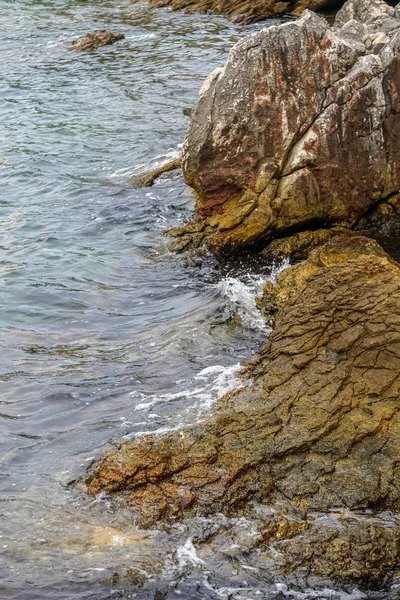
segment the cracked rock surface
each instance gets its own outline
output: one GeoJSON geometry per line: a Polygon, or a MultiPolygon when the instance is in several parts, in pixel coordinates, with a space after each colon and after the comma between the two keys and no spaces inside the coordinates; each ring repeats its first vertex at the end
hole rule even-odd
{"type": "MultiPolygon", "coordinates": [[[[191,427],[161,435],[149,435],[125,444],[119,449],[105,455],[88,476],[87,489],[92,495],[104,491],[123,498],[145,527],[162,520],[170,521],[184,516],[223,513],[228,516],[247,514],[255,501],[268,505],[285,502],[315,511],[372,509],[400,511],[400,267],[375,242],[364,237],[356,236],[331,241],[311,253],[308,260],[282,271],[276,286],[267,283],[260,304],[274,327],[267,344],[247,368],[252,377],[245,388],[223,397],[206,420],[191,427]]],[[[345,562],[346,550],[335,547],[337,535],[329,534],[323,543],[329,552],[339,552],[345,562]]],[[[393,559],[392,547],[400,542],[398,534],[389,540],[388,561],[393,559]]],[[[329,571],[329,557],[317,567],[329,571]]],[[[289,545],[286,552],[295,553],[296,548],[289,545]]],[[[304,539],[312,543],[312,531],[304,539]]],[[[371,554],[371,565],[377,562],[371,554]]]]}
{"type": "Polygon", "coordinates": [[[279,503],[271,507],[259,506],[241,518],[228,518],[217,515],[212,519],[189,519],[186,523],[186,531],[192,536],[204,560],[215,550],[233,558],[235,554],[235,548],[240,548],[241,556],[245,555],[251,564],[263,569],[264,577],[267,572],[272,579],[285,575],[285,581],[293,585],[314,585],[332,587],[332,582],[352,583],[364,588],[383,588],[399,578],[400,541],[400,520],[398,515],[381,511],[367,512],[342,510],[325,513],[309,512],[303,504],[296,507],[287,503],[279,503]]]}
{"type": "Polygon", "coordinates": [[[215,250],[267,245],[275,236],[283,237],[299,231],[335,226],[353,228],[383,203],[398,205],[400,181],[400,10],[381,0],[348,0],[337,16],[333,28],[322,18],[307,10],[297,21],[267,28],[244,38],[234,46],[224,67],[217,69],[206,79],[184,143],[182,163],[185,180],[194,190],[196,201],[194,222],[170,232],[176,238],[171,247],[177,249],[202,246],[215,250]]]}

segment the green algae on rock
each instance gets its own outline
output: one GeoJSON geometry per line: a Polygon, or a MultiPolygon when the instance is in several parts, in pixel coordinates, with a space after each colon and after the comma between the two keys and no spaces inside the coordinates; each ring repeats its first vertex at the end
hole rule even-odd
{"type": "Polygon", "coordinates": [[[274,260],[290,256],[297,258],[304,258],[314,249],[324,244],[330,240],[337,237],[348,237],[356,234],[350,229],[342,227],[334,227],[327,229],[318,229],[314,231],[302,231],[287,237],[275,239],[260,253],[274,260]]]}

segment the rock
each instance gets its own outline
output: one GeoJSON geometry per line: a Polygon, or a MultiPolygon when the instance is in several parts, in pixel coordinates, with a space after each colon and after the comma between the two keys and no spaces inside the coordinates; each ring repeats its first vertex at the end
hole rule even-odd
{"type": "MultiPolygon", "coordinates": [[[[165,434],[141,437],[104,456],[88,476],[86,483],[89,494],[104,492],[123,497],[143,525],[152,526],[156,521],[176,519],[184,515],[245,514],[254,501],[272,505],[281,501],[316,511],[335,509],[387,509],[398,513],[400,506],[400,267],[373,241],[363,237],[337,238],[312,251],[308,259],[282,272],[275,287],[267,282],[260,304],[274,328],[267,343],[256,358],[247,365],[252,379],[242,389],[224,396],[206,420],[191,427],[165,434]]],[[[337,551],[333,537],[326,542],[329,551],[320,570],[329,568],[329,554],[337,551]]]]}
{"type": "Polygon", "coordinates": [[[125,35],[121,33],[113,33],[109,31],[104,29],[105,30],[96,30],[90,33],[84,35],[78,38],[72,42],[72,49],[76,51],[91,51],[103,46],[110,45],[120,40],[125,38],[125,35]]]}
{"type": "Polygon", "coordinates": [[[332,587],[332,580],[344,583],[354,583],[364,588],[380,588],[388,585],[399,576],[400,540],[400,516],[377,511],[372,514],[348,511],[335,511],[327,514],[317,513],[308,513],[304,507],[295,507],[287,503],[271,507],[260,506],[248,512],[245,519],[225,519],[222,523],[219,515],[213,517],[213,524],[219,529],[210,535],[206,529],[203,540],[198,525],[199,519],[189,520],[188,527],[196,542],[197,547],[205,552],[211,546],[212,550],[232,557],[236,565],[245,554],[247,564],[255,564],[275,579],[284,575],[286,582],[306,583],[306,587],[332,587]],[[238,548],[235,555],[234,547],[238,548]]]}
{"type": "Polygon", "coordinates": [[[182,165],[186,182],[193,188],[196,201],[194,221],[185,227],[169,232],[178,239],[171,245],[177,249],[204,246],[214,251],[236,248],[263,248],[275,237],[284,237],[296,232],[334,226],[353,228],[375,207],[400,192],[400,183],[400,12],[381,0],[349,0],[337,16],[335,25],[331,28],[324,19],[307,10],[299,20],[268,28],[244,38],[234,46],[224,67],[217,69],[206,79],[184,143],[182,165]]]}
{"type": "Polygon", "coordinates": [[[267,256],[273,260],[281,259],[285,257],[290,256],[297,258],[304,258],[308,255],[310,251],[336,237],[348,237],[356,234],[350,229],[338,227],[333,227],[329,229],[319,229],[315,231],[303,231],[288,237],[274,239],[260,254],[267,256]]]}
{"type": "Polygon", "coordinates": [[[179,157],[162,165],[154,169],[150,172],[139,176],[133,176],[130,181],[134,187],[150,187],[153,185],[155,180],[163,174],[171,171],[181,169],[181,160],[179,157]]]}
{"type": "Polygon", "coordinates": [[[398,237],[400,233],[400,194],[397,194],[380,203],[369,212],[357,225],[355,229],[360,232],[368,234],[375,234],[378,232],[387,237],[398,237]]]}
{"type": "MultiPolygon", "coordinates": [[[[288,535],[284,532],[282,538],[277,540],[264,551],[274,565],[275,572],[296,573],[297,577],[307,578],[311,572],[313,577],[338,580],[342,582],[353,582],[368,588],[378,588],[391,582],[392,576],[397,569],[400,556],[400,524],[398,519],[391,523],[383,516],[379,518],[348,513],[337,513],[311,521],[296,522],[299,529],[303,524],[303,529],[301,535],[288,535]]],[[[293,521],[289,521],[293,529],[293,521]]]]}
{"type": "Polygon", "coordinates": [[[182,10],[188,13],[199,12],[204,13],[211,12],[225,15],[235,22],[248,23],[289,13],[295,16],[300,15],[304,10],[309,9],[319,11],[329,11],[337,9],[342,3],[340,0],[285,0],[281,1],[273,0],[194,0],[150,0],[151,4],[158,7],[168,6],[175,10],[182,10]]]}

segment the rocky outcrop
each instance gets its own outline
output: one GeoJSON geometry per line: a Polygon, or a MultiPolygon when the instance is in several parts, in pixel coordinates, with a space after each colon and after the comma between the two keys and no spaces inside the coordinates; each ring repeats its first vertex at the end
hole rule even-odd
{"type": "MultiPolygon", "coordinates": [[[[240,514],[249,509],[254,501],[271,504],[283,501],[317,511],[336,509],[388,509],[397,512],[400,507],[400,266],[384,253],[377,243],[362,237],[338,238],[313,251],[308,259],[282,272],[276,286],[267,283],[260,305],[274,328],[266,345],[247,369],[253,380],[240,390],[223,396],[208,419],[197,425],[159,436],[149,435],[125,444],[118,450],[105,455],[87,478],[87,489],[92,495],[104,491],[122,496],[143,525],[149,526],[162,519],[175,519],[183,515],[240,514]]],[[[339,552],[332,536],[323,543],[339,552]]],[[[288,545],[287,552],[296,552],[288,545]]]]}
{"type": "Polygon", "coordinates": [[[265,246],[276,236],[283,237],[300,231],[335,226],[353,228],[380,205],[398,196],[400,186],[400,11],[381,0],[349,0],[338,14],[333,28],[322,18],[308,11],[297,21],[266,29],[242,39],[231,51],[225,66],[214,71],[205,82],[184,144],[182,162],[185,180],[194,190],[196,202],[194,221],[185,227],[169,231],[176,239],[171,246],[179,250],[203,245],[213,250],[265,246]]]}
{"type": "Polygon", "coordinates": [[[72,50],[79,51],[92,51],[100,47],[113,44],[114,43],[125,38],[125,35],[121,33],[113,33],[107,30],[96,30],[78,38],[72,42],[71,46],[72,50]]]}
{"type": "Polygon", "coordinates": [[[341,237],[348,237],[356,234],[350,229],[342,227],[334,227],[326,229],[318,229],[314,231],[306,230],[287,237],[275,239],[260,253],[274,261],[290,256],[296,259],[307,257],[312,250],[334,238],[341,237]]]}
{"type": "Polygon", "coordinates": [[[297,16],[307,9],[318,11],[331,11],[340,7],[344,3],[340,0],[233,0],[150,0],[152,5],[159,7],[168,6],[175,10],[182,10],[188,13],[199,12],[203,13],[210,12],[227,15],[233,22],[248,23],[285,14],[289,14],[297,16]]]}

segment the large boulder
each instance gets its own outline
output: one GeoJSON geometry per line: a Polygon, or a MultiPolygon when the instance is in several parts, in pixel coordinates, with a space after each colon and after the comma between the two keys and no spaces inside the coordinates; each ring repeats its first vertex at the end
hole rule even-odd
{"type": "Polygon", "coordinates": [[[208,419],[192,427],[161,435],[149,435],[125,444],[118,450],[105,455],[89,475],[87,482],[89,493],[94,494],[104,491],[122,496],[135,512],[141,524],[150,525],[159,520],[176,518],[184,514],[237,513],[247,509],[251,501],[305,503],[312,510],[381,508],[400,511],[400,267],[373,241],[356,236],[348,239],[333,240],[313,251],[308,260],[291,267],[281,274],[275,287],[267,283],[260,305],[274,327],[267,344],[248,368],[254,381],[242,389],[221,399],[208,419]]]}
{"type": "Polygon", "coordinates": [[[189,13],[196,12],[211,12],[225,15],[235,22],[246,23],[263,20],[264,18],[275,17],[284,14],[300,15],[306,9],[321,11],[331,11],[338,8],[344,3],[340,0],[150,0],[153,5],[159,7],[168,6],[175,10],[182,10],[189,13]]]}
{"type": "Polygon", "coordinates": [[[172,245],[177,249],[204,245],[214,250],[229,248],[264,247],[274,237],[281,237],[298,231],[337,226],[353,228],[380,203],[393,202],[400,196],[400,11],[381,0],[349,0],[337,16],[335,25],[331,28],[324,19],[307,10],[299,20],[268,28],[244,38],[232,48],[225,66],[214,71],[205,82],[184,143],[182,163],[185,180],[193,188],[196,201],[194,221],[183,228],[171,230],[171,234],[178,237],[172,245]]]}

